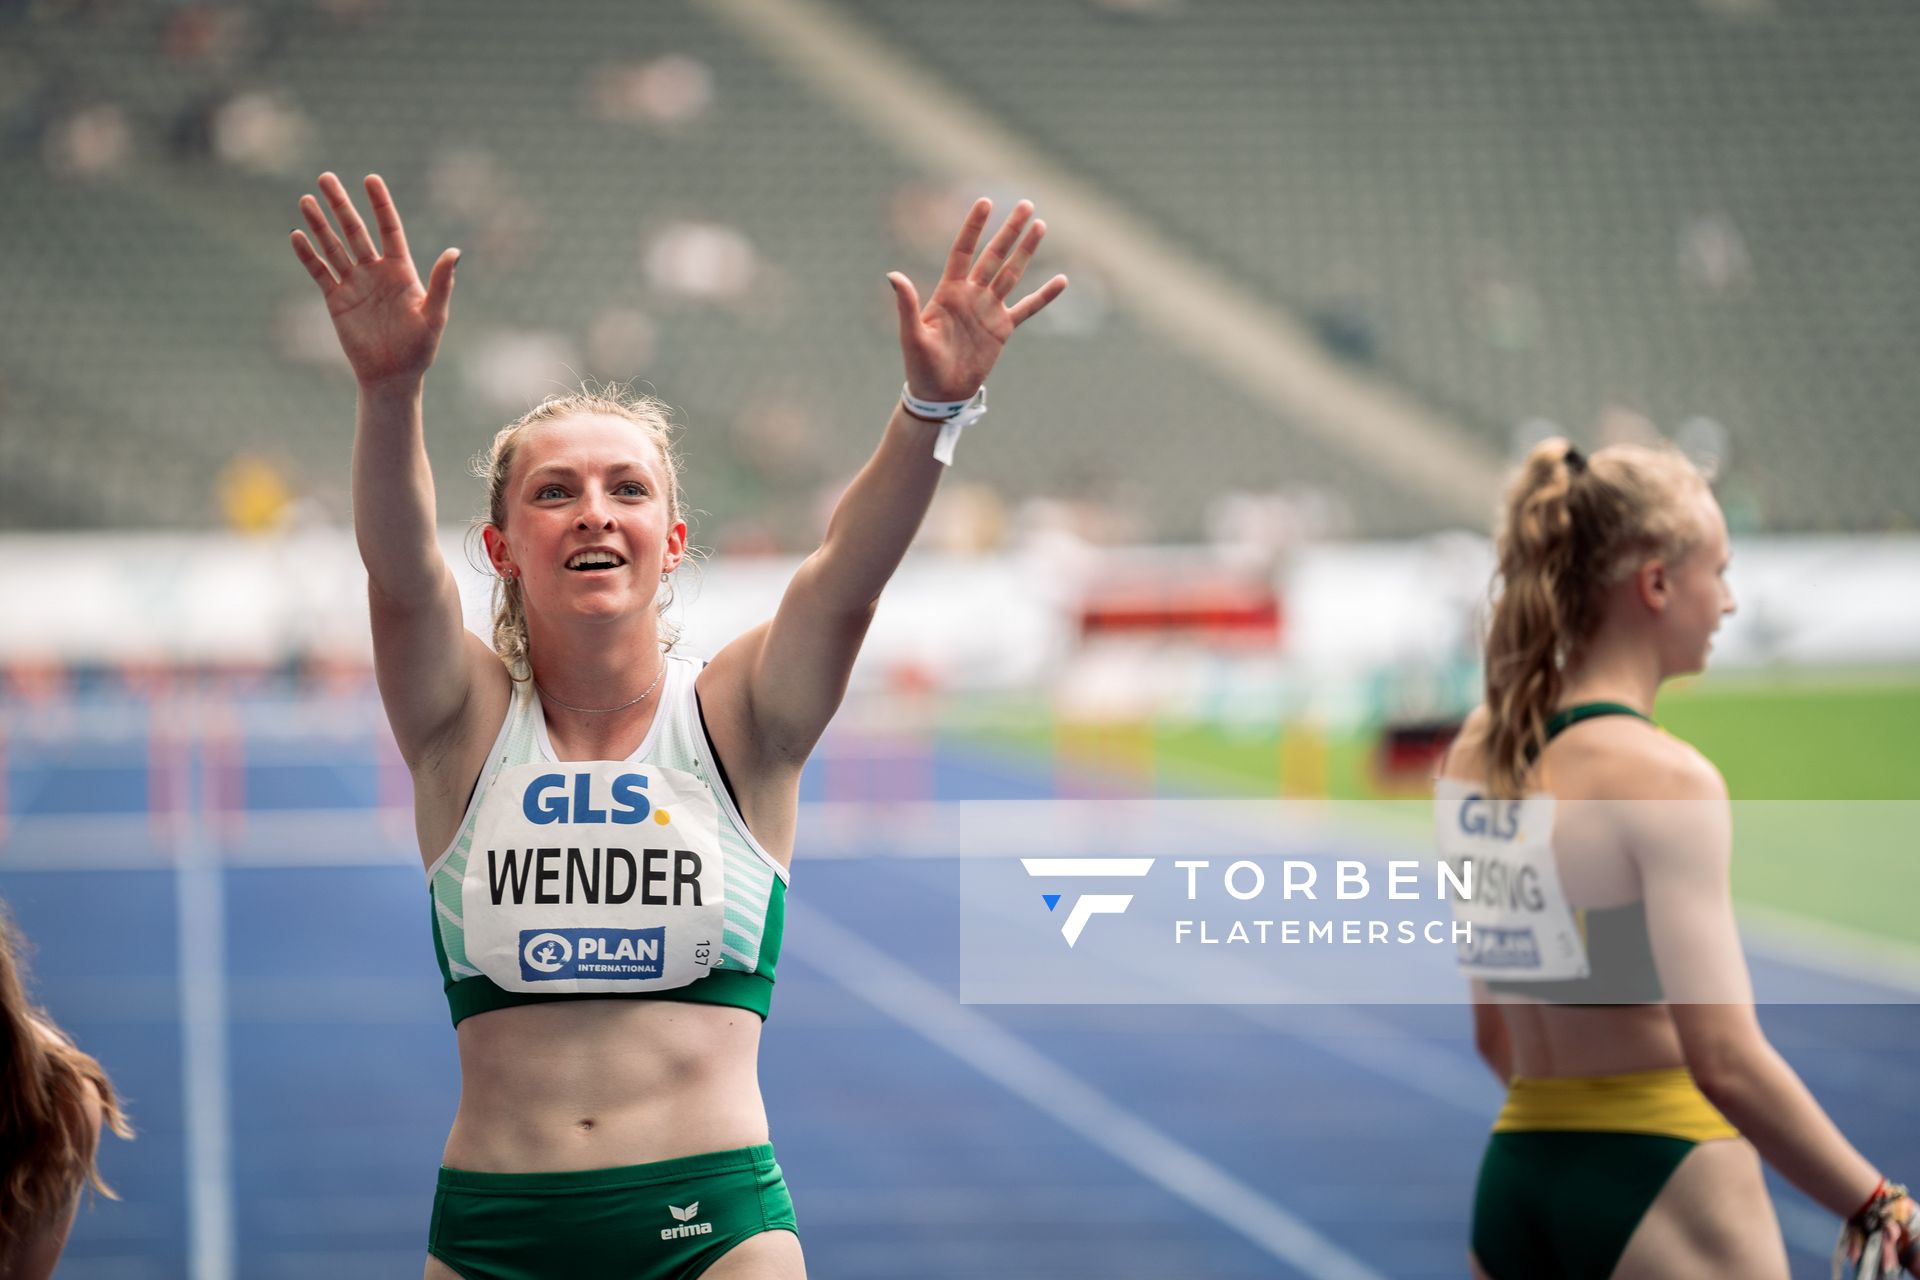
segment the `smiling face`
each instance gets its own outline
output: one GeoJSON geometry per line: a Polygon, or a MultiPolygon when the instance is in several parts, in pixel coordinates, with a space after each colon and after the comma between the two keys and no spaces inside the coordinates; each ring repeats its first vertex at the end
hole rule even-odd
{"type": "Polygon", "coordinates": [[[1663,604],[1654,628],[1663,676],[1696,673],[1705,669],[1712,638],[1724,618],[1736,609],[1726,574],[1732,554],[1724,515],[1704,484],[1688,496],[1689,518],[1697,531],[1683,552],[1664,568],[1663,604]]]}
{"type": "Polygon", "coordinates": [[[569,620],[617,621],[632,616],[651,617],[662,577],[676,568],[685,554],[687,527],[679,517],[673,472],[652,430],[638,421],[613,413],[588,411],[557,415],[520,428],[513,437],[511,458],[484,536],[490,561],[501,576],[516,584],[529,620],[563,624],[569,620]]]}

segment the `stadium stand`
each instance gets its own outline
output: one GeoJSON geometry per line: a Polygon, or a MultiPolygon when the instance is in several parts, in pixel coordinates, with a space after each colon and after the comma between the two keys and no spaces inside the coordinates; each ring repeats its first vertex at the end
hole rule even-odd
{"type": "MultiPolygon", "coordinates": [[[[864,455],[896,375],[883,270],[931,271],[941,229],[969,193],[937,184],[776,70],[694,3],[280,3],[250,6],[0,5],[0,216],[33,232],[0,243],[0,523],[16,528],[219,524],[220,478],[238,456],[269,461],[286,476],[304,519],[344,519],[352,389],[328,352],[323,317],[282,241],[315,171],[384,172],[402,200],[418,258],[454,242],[466,249],[453,328],[429,391],[429,442],[446,519],[478,507],[465,459],[524,405],[583,376],[644,379],[681,412],[702,541],[725,548],[807,546],[825,493],[864,455]]],[[[1134,213],[1147,217],[1311,327],[1331,351],[1443,410],[1499,450],[1542,418],[1590,439],[1648,420],[1705,448],[1727,454],[1728,508],[1746,527],[1872,529],[1912,525],[1920,510],[1903,462],[1920,376],[1898,339],[1912,330],[1917,202],[1910,132],[1920,20],[1891,2],[1729,14],[1664,3],[1407,0],[1379,6],[1215,0],[1148,16],[1070,0],[922,6],[853,0],[841,5],[1134,213]]],[[[1122,512],[1115,526],[1142,537],[1194,537],[1223,490],[1302,490],[1324,531],[1407,535],[1444,523],[1435,510],[1153,340],[1073,257],[1072,227],[1057,227],[1051,251],[1077,288],[995,386],[996,411],[963,468],[1007,501],[1059,496],[1122,512]]]]}
{"type": "MultiPolygon", "coordinates": [[[[1905,478],[1920,377],[1910,351],[1920,198],[1911,121],[1920,111],[1920,14],[1895,0],[1826,4],[1480,0],[1133,3],[1003,0],[960,6],[850,0],[847,8],[1044,140],[1055,156],[1312,321],[1328,341],[1506,445],[1516,425],[1544,417],[1591,439],[1603,414],[1622,424],[1641,414],[1672,435],[1697,416],[1723,424],[1734,514],[1770,529],[1911,527],[1920,506],[1905,478]]],[[[1691,434],[1711,450],[1720,432],[1698,426],[1691,434]]]]}

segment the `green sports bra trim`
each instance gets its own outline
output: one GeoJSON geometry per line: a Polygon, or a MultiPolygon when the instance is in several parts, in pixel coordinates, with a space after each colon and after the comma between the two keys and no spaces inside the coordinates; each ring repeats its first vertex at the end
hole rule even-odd
{"type": "MultiPolygon", "coordinates": [[[[1527,996],[1550,1004],[1641,1004],[1661,1002],[1664,994],[1652,954],[1644,903],[1638,901],[1611,908],[1583,910],[1577,913],[1588,950],[1592,973],[1586,978],[1547,982],[1487,982],[1488,991],[1527,996]]],[[[1572,726],[1594,718],[1623,715],[1654,724],[1648,715],[1624,703],[1599,701],[1574,705],[1556,711],[1547,721],[1545,737],[1548,742],[1572,726]]]]}
{"type": "Polygon", "coordinates": [[[764,1021],[769,1015],[774,982],[773,975],[722,970],[709,973],[688,986],[657,992],[621,993],[527,993],[507,991],[483,976],[444,983],[444,988],[454,1026],[474,1015],[497,1009],[529,1004],[592,999],[651,999],[735,1007],[754,1013],[764,1021]]]}
{"type": "Polygon", "coordinates": [[[1639,719],[1649,724],[1654,723],[1649,716],[1628,704],[1605,701],[1598,701],[1566,707],[1556,712],[1548,719],[1545,728],[1545,738],[1548,742],[1570,727],[1590,719],[1619,715],[1624,715],[1639,719]]]}

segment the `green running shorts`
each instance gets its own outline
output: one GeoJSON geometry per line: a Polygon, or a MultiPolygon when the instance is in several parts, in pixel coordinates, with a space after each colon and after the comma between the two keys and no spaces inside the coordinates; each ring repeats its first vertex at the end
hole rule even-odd
{"type": "Polygon", "coordinates": [[[569,1172],[518,1174],[440,1169],[427,1250],[466,1280],[543,1280],[589,1276],[599,1280],[694,1280],[728,1251],[752,1236],[771,1230],[798,1231],[793,1204],[770,1144],[639,1165],[569,1172]]]}

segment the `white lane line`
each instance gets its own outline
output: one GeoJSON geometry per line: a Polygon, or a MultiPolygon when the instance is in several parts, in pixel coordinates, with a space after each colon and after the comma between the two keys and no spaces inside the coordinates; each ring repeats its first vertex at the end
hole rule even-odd
{"type": "MultiPolygon", "coordinates": [[[[1503,1093],[1477,1061],[1355,1006],[1307,1005],[1298,1008],[1315,1023],[1311,1031],[1289,1026],[1285,1019],[1295,1006],[1275,1005],[1210,1005],[1221,1013],[1241,1018],[1433,1101],[1481,1119],[1490,1127],[1503,1093]]],[[[1776,1210],[1786,1243],[1796,1252],[1812,1258],[1828,1257],[1834,1225],[1822,1212],[1789,1189],[1787,1199],[1776,1199],[1776,1210]]],[[[1143,966],[1140,975],[1149,983],[1161,977],[1143,966]]],[[[935,1000],[951,1000],[945,992],[929,986],[935,1000]]],[[[1207,1004],[1197,992],[1191,1003],[1207,1004]]],[[[972,1014],[966,1006],[954,1006],[957,1012],[972,1014]]],[[[789,900],[789,913],[799,905],[789,900]]]]}
{"type": "MultiPolygon", "coordinates": [[[[1485,1120],[1490,1125],[1504,1093],[1476,1059],[1402,1029],[1359,1006],[1322,1004],[1297,1006],[1315,1023],[1310,1031],[1290,1026],[1286,1020],[1293,1005],[1276,1003],[1263,1005],[1213,1005],[1221,1012],[1244,1019],[1436,1102],[1485,1120]]],[[[1830,1255],[1833,1226],[1822,1210],[1789,1189],[1790,1198],[1775,1201],[1784,1240],[1794,1251],[1821,1259],[1830,1255]]],[[[1165,979],[1152,966],[1134,963],[1147,991],[1165,979]]],[[[1185,1002],[1206,1005],[1205,992],[1187,992],[1185,1002]]]]}
{"type": "Polygon", "coordinates": [[[1107,1097],[985,1016],[958,1004],[955,998],[810,907],[788,901],[789,944],[808,963],[860,999],[968,1065],[1171,1194],[1250,1240],[1271,1256],[1318,1280],[1384,1280],[1383,1276],[1283,1208],[1107,1097]]]}
{"type": "Polygon", "coordinates": [[[235,1270],[227,1058],[227,1010],[222,869],[190,775],[206,769],[204,743],[194,753],[199,770],[176,769],[178,840],[176,880],[176,922],[182,1044],[190,1273],[193,1280],[231,1280],[235,1270]]]}
{"type": "Polygon", "coordinates": [[[1771,960],[1878,989],[1920,994],[1920,947],[1772,907],[1736,900],[1735,909],[1747,949],[1771,960]]]}

